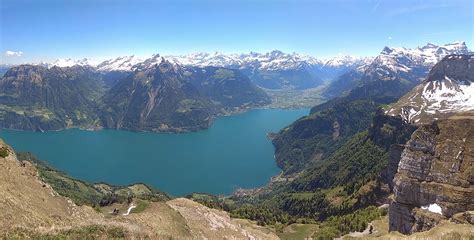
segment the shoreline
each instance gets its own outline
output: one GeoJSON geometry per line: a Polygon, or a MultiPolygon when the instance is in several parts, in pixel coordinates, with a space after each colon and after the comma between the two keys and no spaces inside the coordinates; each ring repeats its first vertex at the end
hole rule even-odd
{"type": "Polygon", "coordinates": [[[251,111],[258,110],[273,110],[277,109],[288,110],[297,110],[309,108],[310,107],[286,107],[288,108],[280,107],[273,107],[269,105],[265,105],[267,106],[248,108],[235,110],[217,114],[209,119],[207,126],[201,126],[181,128],[174,128],[172,127],[164,129],[150,130],[142,129],[144,130],[137,130],[126,128],[107,128],[103,126],[74,126],[61,128],[57,129],[43,130],[26,129],[10,128],[6,128],[0,127],[0,131],[3,130],[23,132],[38,132],[42,133],[51,132],[57,132],[65,130],[77,129],[87,131],[113,130],[119,130],[131,132],[142,133],[170,134],[174,134],[189,133],[196,132],[209,129],[214,123],[214,121],[220,118],[234,116],[246,113],[251,111]]]}

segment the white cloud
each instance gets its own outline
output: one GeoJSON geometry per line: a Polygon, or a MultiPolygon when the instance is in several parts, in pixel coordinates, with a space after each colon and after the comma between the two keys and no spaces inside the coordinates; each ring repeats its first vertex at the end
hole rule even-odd
{"type": "Polygon", "coordinates": [[[4,55],[6,56],[10,56],[8,57],[12,56],[19,57],[23,55],[23,52],[19,51],[5,51],[4,55]]]}
{"type": "Polygon", "coordinates": [[[389,35],[388,40],[392,40],[392,37],[390,36],[389,35]]]}

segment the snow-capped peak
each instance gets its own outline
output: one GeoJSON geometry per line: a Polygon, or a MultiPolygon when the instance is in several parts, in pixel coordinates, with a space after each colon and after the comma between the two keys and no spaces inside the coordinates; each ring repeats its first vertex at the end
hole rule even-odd
{"type": "Polygon", "coordinates": [[[466,111],[474,109],[474,64],[474,55],[451,55],[446,57],[431,70],[429,76],[425,81],[399,100],[397,103],[393,104],[387,112],[390,115],[399,115],[408,122],[421,123],[428,123],[434,119],[440,119],[448,116],[454,113],[466,111]]]}
{"type": "Polygon", "coordinates": [[[118,57],[114,59],[107,60],[97,65],[97,69],[100,71],[130,71],[134,65],[139,64],[137,63],[143,62],[143,59],[132,55],[130,56],[126,56],[118,57]]]}
{"type": "Polygon", "coordinates": [[[385,47],[379,56],[384,57],[398,58],[403,56],[417,63],[431,67],[443,58],[448,55],[455,54],[467,54],[470,52],[464,42],[455,42],[439,46],[431,43],[429,43],[422,47],[418,47],[413,49],[401,47],[385,47]]]}
{"type": "Polygon", "coordinates": [[[324,60],[324,65],[327,66],[333,67],[350,66],[357,66],[357,67],[361,65],[368,64],[374,59],[370,57],[359,57],[350,55],[346,55],[338,54],[337,56],[330,58],[324,60]]]}
{"type": "Polygon", "coordinates": [[[159,54],[155,54],[149,58],[139,63],[132,66],[131,70],[141,70],[151,68],[155,66],[157,66],[168,63],[172,65],[175,70],[180,64],[175,59],[167,57],[162,56],[159,54]]]}
{"type": "Polygon", "coordinates": [[[289,54],[278,50],[274,50],[267,53],[261,53],[251,52],[247,54],[225,54],[217,52],[211,54],[207,53],[196,53],[184,55],[166,56],[167,59],[172,59],[181,64],[186,65],[204,67],[208,66],[242,68],[250,68],[264,70],[285,70],[299,67],[303,64],[314,65],[322,63],[318,60],[310,56],[302,55],[295,53],[289,54]]]}
{"type": "MultiPolygon", "coordinates": [[[[392,72],[396,75],[402,73],[409,73],[415,71],[420,72],[422,76],[432,67],[438,62],[446,56],[452,54],[467,54],[470,52],[464,42],[455,42],[439,46],[431,43],[429,43],[424,46],[411,49],[412,48],[396,47],[385,47],[375,59],[369,68],[369,74],[376,76],[379,78],[390,76],[392,72]]],[[[417,79],[421,81],[423,79],[417,79]]]]}
{"type": "Polygon", "coordinates": [[[64,67],[69,67],[77,65],[82,66],[93,66],[97,65],[94,63],[89,59],[85,58],[77,60],[71,59],[72,58],[69,58],[65,59],[58,59],[51,64],[51,66],[64,67]]]}

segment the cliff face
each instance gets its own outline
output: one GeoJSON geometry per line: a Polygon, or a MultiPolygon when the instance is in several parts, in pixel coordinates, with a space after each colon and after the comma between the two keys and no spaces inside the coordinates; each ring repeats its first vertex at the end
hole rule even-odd
{"type": "Polygon", "coordinates": [[[454,214],[474,210],[474,138],[474,112],[471,111],[423,126],[414,132],[411,138],[407,143],[401,157],[397,173],[394,179],[394,200],[390,208],[390,230],[408,234],[415,232],[427,230],[431,228],[443,219],[451,218],[454,214]]]}

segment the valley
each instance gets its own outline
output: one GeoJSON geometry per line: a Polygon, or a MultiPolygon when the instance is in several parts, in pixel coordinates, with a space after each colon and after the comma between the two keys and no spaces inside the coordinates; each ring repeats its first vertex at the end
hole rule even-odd
{"type": "Polygon", "coordinates": [[[203,192],[215,194],[230,194],[238,188],[249,188],[262,186],[268,182],[271,177],[279,172],[273,157],[274,153],[272,144],[265,134],[274,132],[302,116],[308,114],[308,109],[291,110],[271,109],[259,109],[236,115],[218,118],[209,129],[190,133],[170,134],[145,133],[116,130],[105,130],[91,131],[72,129],[50,132],[40,132],[0,130],[0,137],[13,146],[16,151],[28,151],[58,169],[78,178],[92,182],[107,182],[112,184],[123,185],[139,182],[144,182],[176,196],[184,196],[193,192],[203,192]],[[56,146],[63,146],[59,150],[56,146]]]}
{"type": "Polygon", "coordinates": [[[474,0],[71,0],[0,0],[0,240],[366,240],[474,240],[474,0]]]}
{"type": "MultiPolygon", "coordinates": [[[[40,217],[27,224],[31,235],[38,238],[42,234],[81,236],[83,231],[107,237],[130,238],[139,236],[162,237],[176,234],[180,237],[215,238],[227,237],[264,239],[391,238],[401,237],[392,231],[415,236],[432,233],[435,238],[443,236],[438,229],[450,228],[452,236],[471,237],[472,211],[472,92],[472,56],[463,41],[439,46],[431,44],[414,49],[385,47],[375,58],[339,58],[323,61],[305,56],[274,51],[264,54],[253,53],[246,55],[203,54],[180,56],[163,56],[156,54],[146,60],[137,60],[134,56],[115,58],[92,67],[87,61],[58,61],[51,65],[21,65],[11,67],[0,80],[0,112],[1,124],[0,137],[14,148],[4,147],[5,158],[18,158],[20,167],[27,166],[45,187],[69,200],[72,208],[91,219],[83,225],[74,224],[81,219],[62,217],[69,220],[57,229],[54,224],[42,232],[37,226],[44,225],[40,217]],[[162,213],[156,220],[155,211],[162,213]]],[[[4,227],[13,237],[20,233],[19,224],[4,227]]],[[[47,216],[35,205],[29,207],[33,213],[47,216]]]]}

